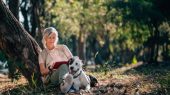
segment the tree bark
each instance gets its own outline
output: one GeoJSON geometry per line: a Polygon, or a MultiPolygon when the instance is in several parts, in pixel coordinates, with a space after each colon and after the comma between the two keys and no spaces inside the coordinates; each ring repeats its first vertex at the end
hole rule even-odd
{"type": "MultiPolygon", "coordinates": [[[[8,1],[9,9],[13,14],[18,21],[19,19],[19,0],[10,0],[8,1]]],[[[9,61],[8,62],[8,68],[9,72],[8,77],[12,79],[13,82],[13,79],[17,79],[19,77],[15,75],[17,74],[15,73],[18,73],[16,66],[16,65],[9,61]]]]}
{"type": "Polygon", "coordinates": [[[28,81],[31,86],[34,87],[38,87],[42,86],[42,83],[40,71],[38,61],[38,54],[41,50],[41,49],[37,43],[20,24],[19,22],[14,16],[11,12],[5,5],[2,0],[0,0],[0,13],[1,11],[0,18],[0,50],[4,51],[8,58],[15,64],[18,69],[28,81]]]}

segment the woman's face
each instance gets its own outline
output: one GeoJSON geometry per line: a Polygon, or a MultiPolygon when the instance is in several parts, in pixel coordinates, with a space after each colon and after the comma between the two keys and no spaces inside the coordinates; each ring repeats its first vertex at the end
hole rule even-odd
{"type": "Polygon", "coordinates": [[[48,48],[55,47],[56,42],[54,41],[58,41],[58,37],[55,33],[51,33],[50,35],[45,38],[46,42],[47,49],[48,48]]]}

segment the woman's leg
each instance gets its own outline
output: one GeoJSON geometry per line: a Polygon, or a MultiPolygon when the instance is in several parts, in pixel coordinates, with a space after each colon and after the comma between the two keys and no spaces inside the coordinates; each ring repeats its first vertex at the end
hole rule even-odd
{"type": "Polygon", "coordinates": [[[67,73],[68,73],[68,66],[66,64],[62,64],[58,69],[53,72],[50,78],[51,83],[50,84],[58,86],[62,81],[63,80],[63,76],[67,73]]]}
{"type": "Polygon", "coordinates": [[[64,75],[69,72],[68,67],[68,65],[66,64],[64,64],[60,66],[59,69],[59,82],[60,84],[63,80],[64,75]]]}

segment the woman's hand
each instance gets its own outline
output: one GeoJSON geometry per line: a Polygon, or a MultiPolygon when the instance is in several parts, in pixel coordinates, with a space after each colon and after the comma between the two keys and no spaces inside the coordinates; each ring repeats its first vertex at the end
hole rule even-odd
{"type": "Polygon", "coordinates": [[[48,68],[50,76],[51,75],[53,70],[50,65],[48,68]]]}
{"type": "Polygon", "coordinates": [[[50,72],[48,68],[45,68],[44,64],[42,62],[40,65],[40,71],[42,75],[42,76],[46,75],[50,72]]]}

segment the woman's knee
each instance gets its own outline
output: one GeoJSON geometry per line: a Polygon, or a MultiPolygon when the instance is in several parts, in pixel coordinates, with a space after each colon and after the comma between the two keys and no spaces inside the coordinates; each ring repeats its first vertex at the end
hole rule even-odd
{"type": "Polygon", "coordinates": [[[60,65],[59,69],[64,69],[68,70],[68,65],[67,64],[63,64],[61,65],[60,65]]]}

